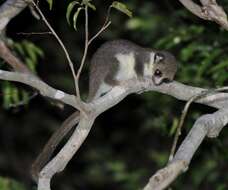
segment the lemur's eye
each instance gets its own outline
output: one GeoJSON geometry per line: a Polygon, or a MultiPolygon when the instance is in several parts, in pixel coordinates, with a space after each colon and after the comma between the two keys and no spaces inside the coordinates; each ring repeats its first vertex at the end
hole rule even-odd
{"type": "Polygon", "coordinates": [[[162,77],[162,72],[158,69],[156,69],[154,75],[157,77],[162,77]]]}
{"type": "Polygon", "coordinates": [[[156,53],[154,57],[154,62],[157,63],[158,63],[164,60],[164,55],[163,55],[160,53],[156,53]]]}

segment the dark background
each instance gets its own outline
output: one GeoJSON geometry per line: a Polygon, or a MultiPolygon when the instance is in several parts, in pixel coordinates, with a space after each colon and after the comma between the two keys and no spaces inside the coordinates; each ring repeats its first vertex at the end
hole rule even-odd
{"type": "MultiPolygon", "coordinates": [[[[174,130],[185,103],[171,97],[153,92],[138,95],[130,95],[117,105],[104,113],[97,119],[88,137],[85,142],[63,172],[57,175],[53,180],[53,189],[57,190],[90,189],[99,189],[122,190],[139,189],[143,187],[154,172],[166,164],[174,135],[174,130]]],[[[124,1],[133,12],[133,19],[115,10],[111,12],[112,24],[90,47],[85,68],[82,73],[80,83],[84,98],[86,97],[88,82],[88,64],[91,56],[98,47],[105,41],[121,38],[129,40],[146,47],[168,50],[174,54],[180,63],[176,80],[189,85],[205,87],[205,88],[223,86],[227,85],[228,77],[228,58],[227,53],[228,33],[215,24],[201,20],[187,11],[178,1],[161,0],[157,1],[146,0],[142,1],[130,0],[124,1]]],[[[26,105],[15,107],[0,107],[0,177],[0,190],[34,189],[36,184],[32,182],[29,171],[32,163],[52,133],[59,127],[61,123],[74,110],[66,105],[63,109],[61,103],[37,95],[26,105]],[[12,182],[11,179],[17,180],[20,184],[12,182]]],[[[40,59],[36,69],[39,76],[46,82],[56,88],[62,89],[70,93],[74,93],[74,87],[70,70],[62,50],[52,35],[21,35],[20,32],[44,32],[48,30],[44,24],[31,16],[29,9],[26,9],[9,24],[7,32],[8,37],[19,43],[25,39],[32,42],[43,49],[45,56],[40,59]]],[[[228,148],[228,132],[225,127],[218,139],[206,139],[196,153],[187,172],[178,178],[172,186],[173,189],[182,189],[223,190],[228,189],[228,148]]],[[[54,0],[53,10],[49,12],[47,3],[43,1],[40,5],[50,23],[54,27],[66,46],[75,64],[75,68],[78,68],[83,52],[84,41],[83,14],[78,17],[78,31],[74,31],[67,23],[65,18],[66,8],[70,1],[60,1],[54,0]]],[[[89,10],[89,30],[90,36],[96,33],[104,21],[107,9],[112,1],[97,1],[92,2],[98,7],[96,11],[89,10]]],[[[215,111],[214,109],[201,105],[194,104],[187,118],[181,138],[182,141],[196,119],[201,115],[215,111]]],[[[228,1],[220,1],[227,11],[228,9],[228,1]]],[[[4,105],[3,95],[1,92],[1,100],[4,105]]],[[[32,88],[26,90],[32,93],[32,88]]],[[[3,81],[0,84],[3,90],[3,81]]]]}

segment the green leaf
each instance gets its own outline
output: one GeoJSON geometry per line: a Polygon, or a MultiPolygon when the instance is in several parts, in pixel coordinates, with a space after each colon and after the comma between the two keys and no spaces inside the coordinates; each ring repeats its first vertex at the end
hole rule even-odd
{"type": "MultiPolygon", "coordinates": [[[[211,66],[211,65],[216,58],[221,54],[221,50],[215,50],[212,52],[208,53],[207,57],[204,59],[203,60],[201,65],[198,69],[196,74],[196,78],[200,78],[204,73],[208,71],[208,70],[211,66]]],[[[206,48],[203,47],[204,51],[206,48]]],[[[203,52],[206,53],[206,52],[207,51],[203,52]]]]}
{"type": "Polygon", "coordinates": [[[43,51],[33,43],[28,41],[23,41],[24,49],[26,52],[26,56],[27,56],[35,63],[33,64],[37,64],[38,60],[38,57],[43,57],[44,55],[43,51]]]}
{"type": "Polygon", "coordinates": [[[220,63],[214,66],[210,69],[208,73],[212,73],[223,69],[228,68],[228,59],[221,61],[220,63]]]}
{"type": "Polygon", "coordinates": [[[15,86],[7,82],[5,82],[3,86],[3,104],[4,108],[8,109],[16,105],[20,102],[20,94],[19,89],[15,86]]]}
{"type": "Polygon", "coordinates": [[[79,7],[73,17],[73,26],[76,31],[77,29],[77,19],[80,12],[83,8],[80,7],[80,9],[79,7]]]}
{"type": "Polygon", "coordinates": [[[37,68],[35,66],[36,64],[31,58],[27,57],[25,58],[25,62],[29,69],[33,72],[35,72],[35,68],[37,68]]]}
{"type": "Polygon", "coordinates": [[[44,53],[42,49],[39,47],[33,44],[32,43],[33,47],[33,50],[36,54],[42,58],[43,56],[44,58],[44,53]]]}
{"type": "Polygon", "coordinates": [[[12,91],[11,89],[12,92],[12,96],[11,94],[12,98],[12,102],[15,104],[18,104],[19,100],[20,101],[18,88],[14,86],[13,88],[12,86],[12,91]]]}
{"type": "Polygon", "coordinates": [[[194,43],[189,44],[187,47],[186,47],[182,49],[180,53],[181,59],[181,60],[185,61],[185,62],[190,60],[194,55],[194,54],[197,50],[198,46],[198,44],[194,43]]]}
{"type": "Polygon", "coordinates": [[[12,46],[15,51],[21,58],[29,67],[33,72],[36,72],[36,66],[39,62],[39,58],[40,58],[44,57],[44,53],[42,49],[34,44],[33,42],[26,40],[21,41],[23,42],[14,42],[12,46]]]}
{"type": "Polygon", "coordinates": [[[169,134],[170,136],[174,135],[176,130],[177,130],[178,124],[179,122],[177,118],[174,118],[171,129],[170,128],[169,134]]]}
{"type": "Polygon", "coordinates": [[[217,77],[216,78],[216,85],[221,86],[226,85],[224,84],[226,80],[227,82],[228,76],[226,71],[225,71],[221,72],[217,72],[219,73],[217,77]]]}
{"type": "Polygon", "coordinates": [[[70,3],[67,8],[66,17],[68,23],[70,26],[70,16],[74,7],[76,6],[74,5],[81,4],[79,2],[75,1],[74,1],[70,3]]]}
{"type": "Polygon", "coordinates": [[[21,93],[22,97],[22,101],[25,103],[23,104],[28,104],[29,100],[29,95],[27,91],[23,90],[22,91],[21,93]]]}
{"type": "Polygon", "coordinates": [[[37,62],[37,55],[33,48],[34,47],[32,43],[27,43],[25,46],[25,48],[29,57],[33,62],[35,65],[37,62]]]}
{"type": "Polygon", "coordinates": [[[5,109],[9,109],[11,104],[11,88],[9,82],[4,82],[3,88],[2,93],[3,91],[3,106],[5,109]]]}
{"type": "Polygon", "coordinates": [[[0,189],[3,190],[25,190],[25,189],[24,185],[21,184],[14,180],[13,179],[0,177],[0,189]]]}
{"type": "Polygon", "coordinates": [[[114,1],[110,7],[112,7],[125,14],[130,17],[132,17],[132,12],[128,9],[126,5],[120,2],[116,1],[114,1]]]}
{"type": "Polygon", "coordinates": [[[25,52],[23,48],[22,44],[18,43],[14,43],[13,45],[16,51],[18,51],[20,55],[24,56],[25,54],[25,52]]]}
{"type": "Polygon", "coordinates": [[[47,0],[47,1],[49,5],[49,9],[51,10],[53,6],[53,0],[47,0]]]}
{"type": "Polygon", "coordinates": [[[217,188],[215,189],[218,190],[226,190],[228,186],[225,184],[219,184],[217,188]]]}

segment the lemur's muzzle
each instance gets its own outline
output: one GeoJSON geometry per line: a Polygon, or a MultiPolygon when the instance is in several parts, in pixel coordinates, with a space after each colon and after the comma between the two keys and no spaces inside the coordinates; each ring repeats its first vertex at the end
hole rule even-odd
{"type": "Polygon", "coordinates": [[[158,78],[160,77],[154,77],[153,75],[152,79],[153,83],[157,86],[161,84],[163,82],[163,78],[162,77],[158,78]]]}

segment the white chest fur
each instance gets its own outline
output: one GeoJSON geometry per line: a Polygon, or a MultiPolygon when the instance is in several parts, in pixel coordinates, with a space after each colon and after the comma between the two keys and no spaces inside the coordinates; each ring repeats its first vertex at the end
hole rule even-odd
{"type": "Polygon", "coordinates": [[[144,74],[143,72],[144,76],[149,76],[150,78],[153,74],[154,59],[155,53],[151,52],[150,55],[149,63],[145,63],[144,66],[144,74]]]}
{"type": "Polygon", "coordinates": [[[121,81],[130,79],[138,77],[135,71],[135,57],[133,52],[132,52],[128,54],[122,54],[120,53],[115,55],[119,63],[119,68],[116,76],[116,80],[121,81]]]}

